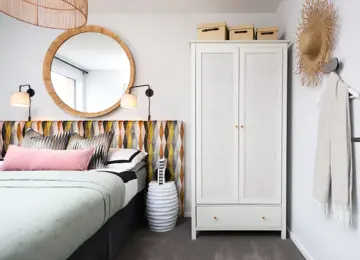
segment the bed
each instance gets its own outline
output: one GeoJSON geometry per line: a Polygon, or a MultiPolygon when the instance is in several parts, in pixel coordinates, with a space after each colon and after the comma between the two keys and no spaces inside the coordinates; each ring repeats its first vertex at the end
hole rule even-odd
{"type": "Polygon", "coordinates": [[[9,144],[20,144],[25,129],[31,127],[45,135],[49,135],[64,131],[76,132],[86,136],[90,136],[108,131],[115,131],[112,147],[117,148],[134,148],[146,151],[149,155],[146,163],[131,171],[120,173],[101,170],[80,172],[48,172],[44,171],[34,172],[0,172],[0,178],[0,242],[0,260],[14,259],[18,260],[27,259],[92,260],[113,260],[129,237],[144,220],[145,189],[148,180],[152,178],[158,159],[164,156],[168,158],[171,178],[176,181],[179,193],[180,215],[183,215],[183,200],[184,154],[183,143],[184,127],[182,122],[176,121],[153,121],[149,122],[133,121],[50,121],[25,122],[3,121],[0,125],[2,133],[0,137],[0,151],[3,157],[9,144]]]}
{"type": "MultiPolygon", "coordinates": [[[[0,236],[0,259],[34,260],[67,259],[85,242],[104,226],[110,219],[127,207],[137,194],[144,195],[143,191],[146,183],[146,164],[142,163],[134,170],[120,173],[100,171],[70,172],[44,171],[22,172],[1,172],[0,177],[0,211],[10,214],[0,214],[1,231],[0,236]]],[[[143,209],[128,216],[128,218],[143,214],[143,209]]],[[[79,259],[81,252],[74,253],[73,259],[79,259]]]]}

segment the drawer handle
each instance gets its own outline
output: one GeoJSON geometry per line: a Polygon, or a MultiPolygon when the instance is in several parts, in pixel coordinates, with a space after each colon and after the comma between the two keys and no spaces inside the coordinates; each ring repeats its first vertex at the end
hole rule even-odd
{"type": "Polygon", "coordinates": [[[218,219],[215,215],[214,218],[213,216],[214,220],[218,220],[218,219]]]}
{"type": "Polygon", "coordinates": [[[261,218],[264,220],[266,220],[266,217],[264,216],[261,218]]]}

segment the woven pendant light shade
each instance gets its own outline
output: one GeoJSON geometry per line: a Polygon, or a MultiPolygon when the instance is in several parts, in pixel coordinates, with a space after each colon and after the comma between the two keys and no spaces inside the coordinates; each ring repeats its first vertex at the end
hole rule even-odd
{"type": "Polygon", "coordinates": [[[60,29],[68,29],[80,27],[86,24],[88,13],[88,0],[0,0],[0,11],[16,19],[35,25],[49,28],[60,29]]]}

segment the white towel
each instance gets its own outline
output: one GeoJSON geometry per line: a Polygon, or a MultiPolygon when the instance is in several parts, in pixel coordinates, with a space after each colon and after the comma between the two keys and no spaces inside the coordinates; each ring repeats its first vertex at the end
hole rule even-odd
{"type": "Polygon", "coordinates": [[[348,87],[339,77],[336,73],[331,73],[327,81],[326,88],[322,94],[319,106],[319,121],[315,171],[313,193],[314,197],[320,202],[321,207],[327,215],[331,209],[332,213],[336,219],[347,228],[351,226],[352,212],[352,159],[351,136],[351,130],[349,104],[349,96],[348,87]]]}

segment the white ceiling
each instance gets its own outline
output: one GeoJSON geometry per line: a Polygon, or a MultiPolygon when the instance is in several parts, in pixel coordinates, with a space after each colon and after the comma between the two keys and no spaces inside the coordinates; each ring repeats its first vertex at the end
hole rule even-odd
{"type": "Polygon", "coordinates": [[[56,54],[56,56],[82,69],[90,71],[95,70],[124,70],[129,69],[130,65],[126,54],[120,45],[113,39],[105,35],[97,33],[83,33],[75,36],[66,41],[59,49],[56,54]]]}
{"type": "Polygon", "coordinates": [[[276,12],[279,5],[282,0],[129,0],[88,0],[89,4],[89,10],[91,13],[106,12],[129,13],[253,13],[272,12],[276,12]]]}

